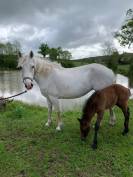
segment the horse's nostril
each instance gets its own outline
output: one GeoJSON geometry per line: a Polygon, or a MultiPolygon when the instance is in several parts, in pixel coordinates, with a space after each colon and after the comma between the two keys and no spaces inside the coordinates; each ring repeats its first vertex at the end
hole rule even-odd
{"type": "Polygon", "coordinates": [[[25,84],[26,89],[27,87],[27,85],[25,84]]]}
{"type": "Polygon", "coordinates": [[[31,83],[32,88],[33,86],[33,84],[31,83]]]}

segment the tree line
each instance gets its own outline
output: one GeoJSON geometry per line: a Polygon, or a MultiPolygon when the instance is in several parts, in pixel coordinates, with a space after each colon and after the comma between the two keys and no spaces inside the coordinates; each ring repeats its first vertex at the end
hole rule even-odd
{"type": "Polygon", "coordinates": [[[71,53],[67,50],[63,50],[61,47],[53,48],[54,47],[50,48],[47,43],[42,43],[39,47],[38,53],[42,54],[44,58],[45,57],[47,56],[51,59],[50,60],[54,61],[61,60],[61,59],[64,60],[70,60],[72,57],[71,53]]]}
{"type": "MultiPolygon", "coordinates": [[[[18,52],[21,51],[21,46],[19,42],[17,41],[16,41],[12,43],[10,42],[4,43],[0,43],[0,69],[15,69],[17,65],[18,52]]],[[[72,58],[72,57],[71,53],[67,50],[63,50],[61,47],[53,48],[55,47],[50,48],[47,43],[43,43],[39,46],[38,53],[40,54],[45,58],[50,59],[52,61],[57,61],[61,63],[64,67],[71,67],[73,66],[71,62],[68,61],[72,58]]]]}
{"type": "Polygon", "coordinates": [[[2,43],[1,41],[0,46],[0,69],[16,69],[17,63],[17,57],[18,59],[17,54],[20,49],[21,51],[21,47],[19,42],[17,41],[13,41],[15,42],[10,43],[12,42],[2,43]]]}

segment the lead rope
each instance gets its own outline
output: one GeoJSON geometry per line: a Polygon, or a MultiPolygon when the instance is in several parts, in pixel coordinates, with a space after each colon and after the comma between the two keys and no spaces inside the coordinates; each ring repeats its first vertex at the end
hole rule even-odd
{"type": "Polygon", "coordinates": [[[4,98],[0,98],[0,100],[4,100],[12,98],[18,96],[27,92],[27,90],[24,91],[19,93],[12,96],[11,96],[4,98]]]}

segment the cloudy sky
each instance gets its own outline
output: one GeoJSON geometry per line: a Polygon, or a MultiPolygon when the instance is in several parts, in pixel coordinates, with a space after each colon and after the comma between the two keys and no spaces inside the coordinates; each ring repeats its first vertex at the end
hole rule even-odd
{"type": "MultiPolygon", "coordinates": [[[[118,30],[125,18],[125,14],[128,9],[133,7],[133,0],[0,0],[0,42],[12,41],[16,40],[20,41],[23,51],[27,52],[32,49],[32,50],[37,51],[38,46],[43,42],[47,42],[50,47],[56,47],[60,46],[65,49],[67,49],[72,52],[73,58],[78,58],[90,56],[101,55],[104,42],[109,40],[113,40],[112,36],[114,32],[118,30]]],[[[123,50],[116,41],[113,41],[116,47],[121,51],[123,50]]]]}

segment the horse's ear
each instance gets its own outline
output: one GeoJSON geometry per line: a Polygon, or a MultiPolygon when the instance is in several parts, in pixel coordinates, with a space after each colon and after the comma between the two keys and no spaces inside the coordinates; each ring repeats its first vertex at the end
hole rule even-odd
{"type": "Polygon", "coordinates": [[[18,55],[18,57],[21,58],[22,56],[21,52],[19,50],[18,55]]]}
{"type": "Polygon", "coordinates": [[[79,118],[76,119],[80,122],[81,122],[81,119],[79,118]]]}
{"type": "Polygon", "coordinates": [[[32,51],[30,53],[30,58],[33,58],[34,55],[32,51]]]}

